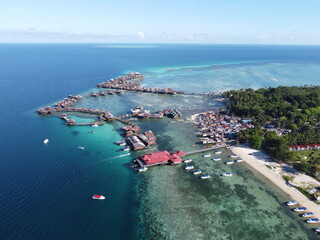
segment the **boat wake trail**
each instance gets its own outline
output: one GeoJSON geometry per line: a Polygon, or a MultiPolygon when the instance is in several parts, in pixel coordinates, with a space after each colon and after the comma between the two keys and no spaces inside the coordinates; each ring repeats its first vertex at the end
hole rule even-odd
{"type": "Polygon", "coordinates": [[[131,155],[129,154],[131,153],[128,153],[124,154],[112,157],[105,159],[106,160],[115,159],[127,156],[131,155]]]}

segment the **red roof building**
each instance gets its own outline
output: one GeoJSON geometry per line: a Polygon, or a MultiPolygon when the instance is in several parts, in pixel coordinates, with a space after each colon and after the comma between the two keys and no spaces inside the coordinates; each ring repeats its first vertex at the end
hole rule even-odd
{"type": "Polygon", "coordinates": [[[155,165],[160,164],[171,163],[169,162],[176,164],[182,162],[182,159],[179,157],[185,155],[185,153],[181,151],[176,152],[172,154],[171,154],[167,151],[162,151],[160,152],[159,152],[147,154],[141,157],[141,160],[147,165],[155,165]],[[183,155],[180,154],[184,153],[183,154],[183,155]]]}

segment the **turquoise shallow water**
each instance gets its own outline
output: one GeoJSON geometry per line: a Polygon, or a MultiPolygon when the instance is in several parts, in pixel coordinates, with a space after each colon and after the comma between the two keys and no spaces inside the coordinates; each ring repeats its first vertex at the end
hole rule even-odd
{"type": "MultiPolygon", "coordinates": [[[[188,93],[250,87],[263,87],[285,85],[319,84],[320,48],[315,46],[246,46],[224,45],[160,45],[135,48],[109,47],[96,47],[90,44],[44,45],[19,45],[1,44],[0,49],[0,80],[2,84],[0,91],[0,131],[2,135],[0,161],[0,231],[2,239],[206,239],[253,239],[257,236],[261,239],[313,239],[317,238],[310,228],[282,204],[288,198],[262,177],[252,172],[244,163],[230,167],[198,156],[192,156],[195,166],[214,176],[208,181],[201,181],[184,170],[182,166],[155,168],[141,174],[132,171],[127,164],[135,157],[144,152],[139,152],[126,156],[114,142],[122,138],[119,130],[122,125],[118,123],[110,123],[98,128],[86,127],[67,127],[63,121],[54,117],[41,117],[35,114],[35,109],[57,101],[70,94],[89,93],[97,83],[123,74],[130,70],[146,73],[145,86],[173,87],[188,93]],[[91,194],[103,194],[108,198],[104,201],[91,201],[91,194]],[[231,169],[235,176],[229,179],[221,178],[220,173],[231,169]],[[46,137],[50,140],[48,146],[41,143],[46,137]],[[79,150],[77,146],[83,146],[86,150],[79,150]]],[[[153,111],[174,107],[181,107],[185,119],[191,113],[208,108],[212,109],[223,105],[211,99],[191,95],[175,97],[130,93],[125,92],[122,96],[110,96],[84,99],[77,105],[105,109],[117,115],[124,114],[137,105],[142,105],[153,111]]],[[[190,151],[201,146],[193,146],[197,140],[194,129],[191,124],[165,118],[161,120],[144,120],[136,123],[144,130],[152,129],[159,140],[154,150],[179,150],[190,151]]],[[[87,122],[93,119],[83,115],[73,115],[78,122],[87,122]]]]}

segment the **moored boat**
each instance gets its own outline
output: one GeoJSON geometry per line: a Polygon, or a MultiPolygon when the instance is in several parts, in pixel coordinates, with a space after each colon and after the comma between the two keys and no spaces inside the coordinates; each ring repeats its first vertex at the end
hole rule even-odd
{"type": "Polygon", "coordinates": [[[234,161],[229,161],[225,162],[225,164],[229,165],[234,164],[234,161]]]}
{"type": "Polygon", "coordinates": [[[294,211],[297,212],[303,212],[307,211],[307,208],[305,207],[297,207],[299,208],[295,208],[294,211]]]}
{"type": "Polygon", "coordinates": [[[227,176],[225,177],[229,176],[232,176],[232,173],[228,172],[224,173],[223,172],[222,176],[227,176]]]}
{"type": "Polygon", "coordinates": [[[193,162],[192,161],[192,159],[187,159],[182,162],[187,163],[193,162]]]}
{"type": "Polygon", "coordinates": [[[203,157],[211,157],[211,154],[207,153],[209,154],[204,154],[203,157]]]}
{"type": "Polygon", "coordinates": [[[98,127],[98,124],[93,124],[92,127],[98,127]]]}
{"type": "Polygon", "coordinates": [[[42,142],[45,144],[47,144],[49,141],[49,139],[46,139],[42,142]]]}
{"type": "Polygon", "coordinates": [[[130,151],[130,147],[126,147],[121,150],[125,151],[130,151]]]}
{"type": "Polygon", "coordinates": [[[242,159],[237,159],[236,162],[239,163],[245,161],[242,159]]]}
{"type": "Polygon", "coordinates": [[[220,158],[213,158],[212,160],[216,161],[220,161],[222,159],[220,158]]]}
{"type": "Polygon", "coordinates": [[[228,157],[233,158],[237,158],[239,156],[235,154],[231,155],[228,157]]]}
{"type": "Polygon", "coordinates": [[[204,175],[199,178],[203,179],[209,179],[210,177],[210,175],[204,175]]]}
{"type": "Polygon", "coordinates": [[[288,201],[287,204],[289,206],[297,205],[299,203],[297,201],[293,200],[292,201],[288,201]]]}
{"type": "Polygon", "coordinates": [[[320,232],[320,228],[316,228],[315,230],[316,232],[320,232]]]}
{"type": "Polygon", "coordinates": [[[198,171],[194,171],[193,174],[196,175],[201,174],[203,172],[200,170],[196,170],[198,171]]]}
{"type": "Polygon", "coordinates": [[[192,169],[194,169],[194,166],[192,165],[188,165],[184,168],[187,170],[192,169]]]}
{"type": "Polygon", "coordinates": [[[148,168],[146,167],[141,167],[143,168],[139,168],[138,171],[141,172],[147,171],[148,168]]]}
{"type": "Polygon", "coordinates": [[[308,212],[306,213],[305,213],[301,216],[304,217],[314,217],[314,213],[312,212],[308,212]]]}
{"type": "Polygon", "coordinates": [[[318,218],[315,218],[307,220],[307,223],[316,224],[314,223],[319,223],[320,221],[318,218]]]}
{"type": "Polygon", "coordinates": [[[90,133],[95,133],[95,131],[87,131],[90,133]]]}
{"type": "Polygon", "coordinates": [[[102,195],[94,195],[93,194],[92,199],[99,200],[103,200],[106,198],[102,195]]]}
{"type": "Polygon", "coordinates": [[[232,148],[234,147],[230,146],[226,148],[229,150],[234,149],[232,148]]]}
{"type": "Polygon", "coordinates": [[[223,152],[221,151],[216,151],[213,153],[217,154],[221,154],[223,152]]]}

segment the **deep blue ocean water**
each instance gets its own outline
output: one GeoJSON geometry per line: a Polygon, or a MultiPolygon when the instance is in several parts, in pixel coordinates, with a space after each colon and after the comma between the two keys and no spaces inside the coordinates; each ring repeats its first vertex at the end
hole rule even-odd
{"type": "MultiPolygon", "coordinates": [[[[67,128],[62,121],[55,118],[38,116],[35,111],[38,107],[48,105],[69,95],[85,92],[99,82],[132,71],[149,72],[149,77],[145,82],[152,86],[153,77],[159,69],[177,68],[181,70],[186,66],[235,65],[237,69],[244,66],[250,68],[251,73],[258,65],[259,71],[269,64],[277,64],[282,67],[284,72],[295,71],[299,65],[299,78],[291,84],[297,85],[312,84],[320,84],[320,78],[314,79],[320,71],[320,46],[275,46],[239,45],[169,45],[149,44],[136,47],[128,45],[66,44],[0,44],[0,51],[0,147],[0,239],[136,239],[139,205],[136,187],[140,177],[125,166],[132,157],[118,157],[124,152],[119,152],[119,147],[112,143],[121,137],[112,124],[97,128],[95,136],[88,134],[91,127],[67,128]],[[89,198],[95,193],[106,195],[108,199],[104,201],[93,201],[89,198]],[[41,142],[46,138],[51,139],[47,147],[41,142]],[[86,151],[80,151],[76,148],[80,145],[86,147],[86,151]]],[[[247,88],[248,79],[243,83],[228,71],[231,83],[223,88],[247,88]]],[[[261,82],[257,87],[264,87],[289,83],[280,81],[275,83],[261,82]]],[[[205,88],[219,91],[219,79],[212,85],[205,88]]],[[[171,81],[169,77],[154,82],[160,86],[171,81]]],[[[177,85],[188,90],[188,86],[177,80],[177,85]]],[[[278,79],[279,71],[273,77],[278,79]]],[[[206,79],[202,74],[201,79],[206,79]]]]}

